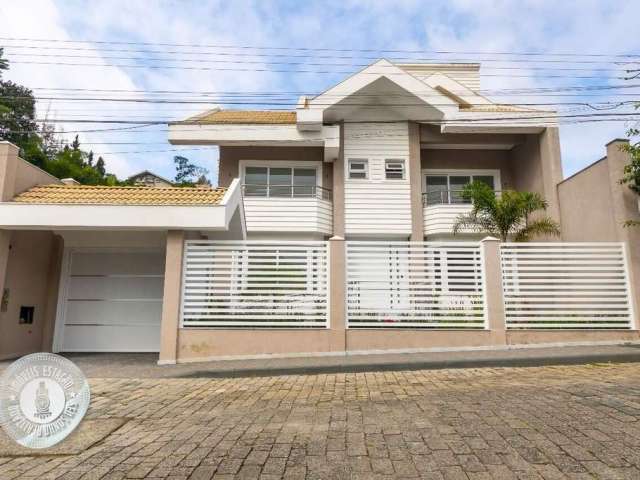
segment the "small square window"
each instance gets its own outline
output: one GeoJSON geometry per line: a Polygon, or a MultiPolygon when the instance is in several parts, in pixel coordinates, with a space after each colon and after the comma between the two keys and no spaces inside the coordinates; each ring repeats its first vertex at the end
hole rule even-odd
{"type": "Polygon", "coordinates": [[[349,179],[368,179],[368,161],[364,159],[350,159],[348,162],[348,169],[349,179]]]}
{"type": "Polygon", "coordinates": [[[33,324],[34,314],[34,307],[32,306],[21,306],[20,309],[19,320],[19,324],[33,324]]]}
{"type": "Polygon", "coordinates": [[[401,180],[405,178],[405,164],[404,160],[385,160],[385,179],[392,179],[401,180]]]}

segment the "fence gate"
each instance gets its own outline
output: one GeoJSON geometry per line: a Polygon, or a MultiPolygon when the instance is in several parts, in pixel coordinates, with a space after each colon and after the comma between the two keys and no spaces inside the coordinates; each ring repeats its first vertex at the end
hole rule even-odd
{"type": "Polygon", "coordinates": [[[327,242],[212,241],[189,240],[185,242],[181,323],[185,327],[263,327],[274,328],[327,327],[327,280],[327,242]]]}
{"type": "Polygon", "coordinates": [[[480,243],[474,242],[368,242],[350,241],[346,243],[347,311],[347,323],[349,328],[415,328],[478,329],[485,328],[484,277],[480,243]]]}
{"type": "Polygon", "coordinates": [[[501,259],[503,276],[506,328],[515,329],[631,329],[632,311],[624,243],[506,243],[501,245],[501,259]]]}

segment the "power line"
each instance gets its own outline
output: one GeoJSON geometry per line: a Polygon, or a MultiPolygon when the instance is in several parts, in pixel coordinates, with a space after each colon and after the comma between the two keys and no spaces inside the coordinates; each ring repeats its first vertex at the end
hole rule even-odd
{"type": "MultiPolygon", "coordinates": [[[[379,60],[381,56],[345,55],[313,55],[311,58],[309,54],[273,53],[257,53],[209,51],[159,50],[139,49],[121,49],[88,47],[69,47],[34,45],[10,45],[5,47],[11,49],[30,49],[64,51],[83,51],[117,53],[134,53],[180,55],[251,57],[282,58],[304,58],[348,60],[379,60]]],[[[428,62],[447,63],[489,63],[493,62],[508,63],[541,63],[564,64],[568,63],[583,64],[599,64],[632,65],[639,63],[635,60],[575,60],[566,58],[555,60],[533,58],[516,59],[512,58],[507,60],[486,57],[478,58],[460,58],[450,59],[439,57],[428,58],[424,57],[395,57],[388,59],[394,63],[424,63],[428,62]]],[[[29,55],[19,51],[19,55],[29,55]]]]}
{"type": "Polygon", "coordinates": [[[21,41],[45,43],[78,44],[123,45],[138,45],[168,47],[224,48],[226,49],[255,50],[296,51],[303,52],[337,52],[346,53],[350,52],[371,53],[399,53],[422,54],[458,54],[481,55],[486,54],[493,55],[520,56],[585,57],[640,58],[640,54],[614,53],[588,53],[562,52],[536,52],[472,51],[438,50],[374,49],[347,49],[300,47],[265,46],[209,44],[144,42],[122,41],[88,40],[76,40],[41,38],[13,37],[0,37],[0,40],[11,41],[21,41]]]}
{"type": "MultiPolygon", "coordinates": [[[[241,91],[207,90],[202,91],[194,90],[173,90],[109,89],[73,88],[65,87],[31,87],[32,90],[79,91],[85,92],[90,91],[100,92],[123,93],[166,94],[187,94],[210,95],[238,95],[242,96],[261,95],[267,96],[294,95],[298,96],[302,95],[313,96],[318,95],[318,92],[301,91],[241,91]]],[[[548,87],[516,88],[508,89],[481,89],[474,92],[478,93],[482,93],[493,96],[503,94],[507,95],[544,93],[544,94],[555,91],[563,92],[572,91],[601,91],[636,88],[640,88],[640,83],[635,84],[597,85],[583,85],[548,87]]],[[[355,92],[352,96],[376,96],[380,94],[364,94],[355,92]]],[[[452,90],[452,93],[465,93],[462,91],[452,90]]],[[[410,93],[405,95],[412,96],[410,93]]]]}
{"type": "MultiPolygon", "coordinates": [[[[158,105],[209,105],[213,104],[253,106],[289,107],[283,110],[289,111],[295,105],[290,101],[260,101],[256,100],[242,101],[232,101],[219,99],[213,100],[192,100],[168,99],[88,97],[33,97],[38,101],[89,102],[138,103],[158,105]]],[[[593,102],[518,102],[509,104],[499,103],[465,103],[471,107],[538,106],[553,106],[564,105],[593,107],[593,102]]],[[[350,107],[373,107],[377,108],[381,106],[390,107],[415,107],[422,104],[417,102],[401,103],[387,102],[380,104],[350,102],[344,105],[350,107]]],[[[640,101],[640,95],[638,98],[621,101],[596,102],[597,105],[613,105],[617,106],[632,105],[640,101]]],[[[31,96],[0,95],[0,98],[9,99],[27,99],[31,96]]],[[[335,105],[332,103],[315,102],[313,107],[329,107],[335,105]]],[[[430,106],[450,106],[452,103],[429,103],[430,106]]]]}
{"type": "MultiPolygon", "coordinates": [[[[12,61],[13,64],[47,65],[80,67],[121,68],[165,69],[174,70],[199,71],[233,72],[286,73],[319,74],[333,74],[350,75],[356,72],[349,70],[326,70],[288,69],[248,68],[239,68],[197,67],[166,65],[120,64],[64,62],[30,61],[12,61]]],[[[604,76],[572,75],[550,75],[546,74],[524,75],[502,74],[482,74],[481,72],[480,77],[514,78],[563,79],[602,80],[604,76]]],[[[406,75],[403,73],[376,72],[372,71],[370,72],[360,72],[360,74],[393,76],[398,75],[406,75]]],[[[614,76],[608,78],[619,80],[628,80],[632,77],[614,76]]]]}
{"type": "MultiPolygon", "coordinates": [[[[309,61],[297,62],[254,60],[224,60],[165,58],[121,56],[95,56],[60,54],[33,54],[11,53],[10,61],[17,63],[31,63],[22,61],[15,61],[11,57],[33,57],[100,60],[108,61],[117,60],[129,60],[145,62],[162,62],[185,63],[212,64],[253,65],[274,66],[272,65],[285,66],[331,67],[363,68],[371,65],[366,63],[334,63],[309,61]]],[[[482,67],[482,71],[499,71],[503,70],[528,71],[582,71],[606,73],[632,73],[634,69],[617,68],[572,67],[554,66],[510,66],[494,66],[482,67]]]]}
{"type": "MultiPolygon", "coordinates": [[[[556,120],[566,118],[578,118],[621,117],[640,116],[640,112],[619,112],[576,114],[566,115],[558,114],[538,115],[545,112],[531,112],[537,114],[530,116],[498,116],[483,118],[457,118],[445,120],[423,119],[410,119],[414,121],[436,124],[467,123],[472,122],[478,123],[485,122],[495,122],[531,120],[538,120],[545,119],[556,120]]],[[[167,120],[154,120],[140,121],[124,119],[112,120],[88,119],[57,119],[54,123],[99,123],[128,124],[139,125],[144,124],[149,125],[166,124],[167,120]]],[[[202,126],[218,124],[214,122],[208,122],[200,120],[194,120],[187,123],[181,122],[176,122],[186,125],[197,125],[202,126]]],[[[346,123],[399,123],[396,121],[390,122],[370,121],[348,122],[346,123]]],[[[35,122],[47,122],[47,119],[36,119],[35,122]]],[[[518,112],[508,112],[511,113],[520,113],[518,112]]],[[[486,112],[477,112],[480,113],[488,113],[486,112]]]]}

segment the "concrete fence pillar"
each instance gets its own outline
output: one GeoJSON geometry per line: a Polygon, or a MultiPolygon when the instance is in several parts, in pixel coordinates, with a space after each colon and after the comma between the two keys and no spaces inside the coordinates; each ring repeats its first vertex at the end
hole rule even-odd
{"type": "Polygon", "coordinates": [[[493,237],[487,237],[481,241],[481,246],[483,254],[485,281],[485,287],[486,309],[488,321],[488,327],[494,334],[496,343],[506,343],[506,330],[502,275],[500,252],[500,240],[493,237]]]}
{"type": "Polygon", "coordinates": [[[330,333],[330,343],[329,347],[331,351],[346,351],[347,347],[346,328],[346,249],[344,237],[334,236],[329,241],[329,311],[330,333]]]}
{"type": "Polygon", "coordinates": [[[408,167],[410,186],[411,210],[412,228],[411,241],[424,241],[424,217],[422,199],[422,175],[421,160],[420,137],[420,124],[414,122],[410,122],[408,127],[409,131],[409,163],[408,167]]]}
{"type": "Polygon", "coordinates": [[[184,250],[184,242],[185,238],[184,231],[171,230],[167,232],[166,246],[163,303],[161,324],[160,351],[158,364],[175,364],[177,359],[179,321],[180,313],[182,281],[182,269],[184,250]]]}

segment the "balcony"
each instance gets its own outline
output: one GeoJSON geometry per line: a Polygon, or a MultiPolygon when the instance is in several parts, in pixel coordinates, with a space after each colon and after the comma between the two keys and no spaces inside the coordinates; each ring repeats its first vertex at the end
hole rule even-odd
{"type": "MultiPolygon", "coordinates": [[[[458,216],[470,212],[472,208],[471,202],[462,198],[462,190],[443,190],[427,192],[422,194],[424,222],[424,236],[445,235],[452,235],[454,225],[458,216]]],[[[471,233],[473,232],[463,230],[462,233],[471,233]]]]}
{"type": "Polygon", "coordinates": [[[333,220],[332,191],[319,186],[302,185],[298,186],[286,185],[268,185],[244,184],[242,188],[243,192],[245,219],[248,233],[305,233],[327,235],[331,235],[333,230],[333,220]]]}

